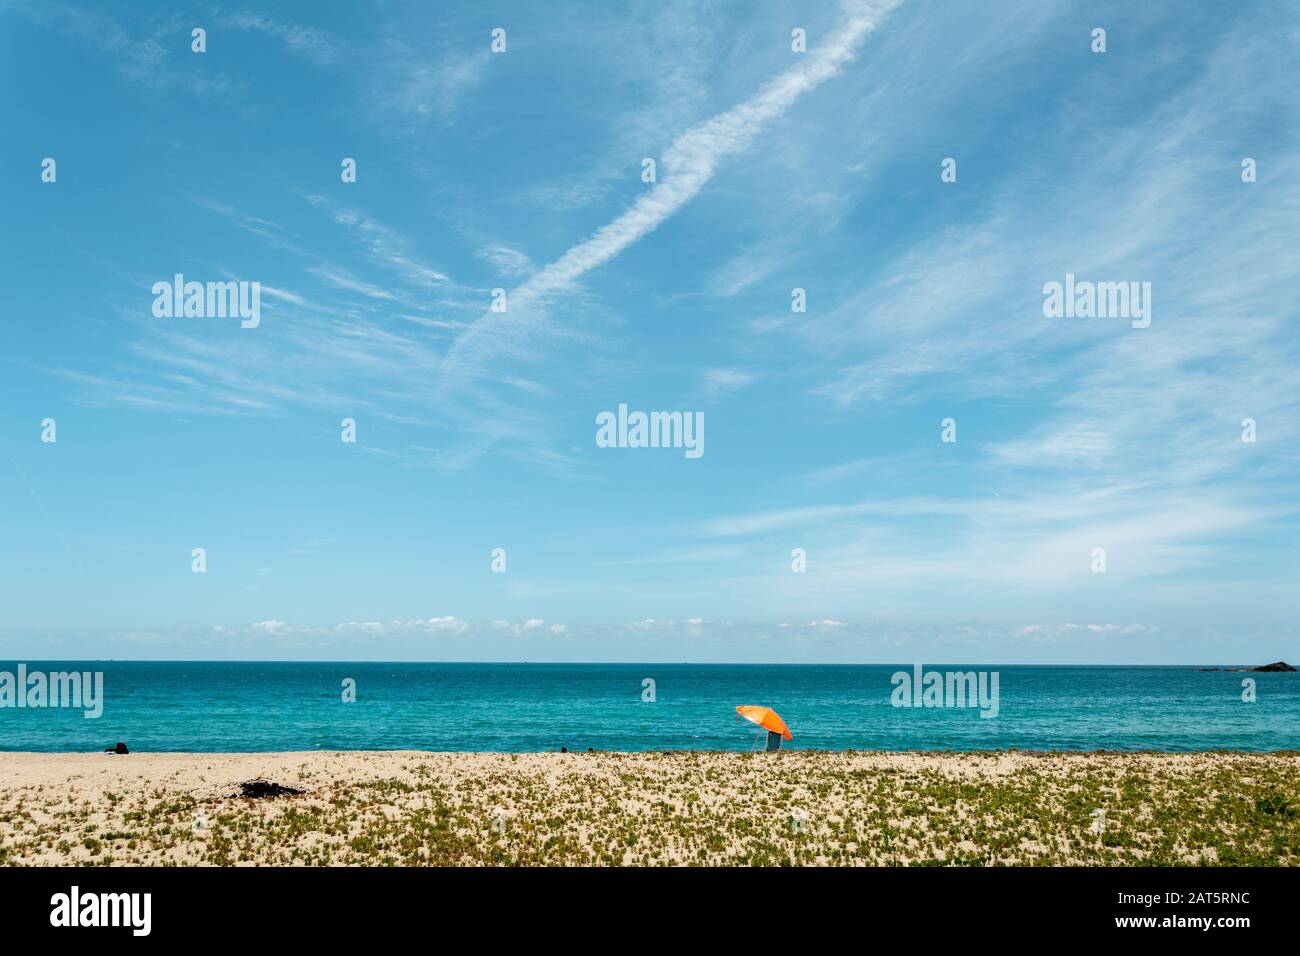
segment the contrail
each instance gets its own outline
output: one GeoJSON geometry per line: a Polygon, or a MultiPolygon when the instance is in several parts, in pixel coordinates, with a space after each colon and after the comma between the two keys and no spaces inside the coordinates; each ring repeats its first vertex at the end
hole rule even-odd
{"type": "MultiPolygon", "coordinates": [[[[66,540],[51,519],[49,514],[42,501],[24,472],[12,456],[8,456],[39,508],[48,525],[55,533],[66,552],[71,552],[66,540]]],[[[79,571],[85,574],[85,569],[76,552],[72,552],[79,571]]]]}
{"type": "Polygon", "coordinates": [[[828,36],[828,41],[800,57],[800,64],[776,76],[748,100],[682,133],[663,155],[661,165],[668,175],[638,199],[628,210],[507,293],[507,313],[486,313],[461,332],[447,353],[447,369],[454,372],[497,344],[494,340],[507,330],[522,331],[537,320],[526,318],[527,309],[549,294],[564,290],[585,273],[606,262],[654,229],[697,195],[715,173],[721,161],[747,148],[768,123],[780,117],[799,97],[837,75],[854,54],[858,46],[902,0],[884,0],[871,4],[851,3],[846,5],[851,16],[828,36]]]}

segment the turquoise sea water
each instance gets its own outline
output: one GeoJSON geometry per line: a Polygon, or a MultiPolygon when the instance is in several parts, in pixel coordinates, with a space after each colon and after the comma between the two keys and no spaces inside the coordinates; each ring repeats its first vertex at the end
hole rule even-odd
{"type": "MultiPolygon", "coordinates": [[[[795,749],[1275,750],[1300,748],[1300,674],[1202,672],[1194,667],[927,666],[927,670],[997,671],[1000,713],[983,719],[978,708],[908,708],[891,706],[891,674],[913,666],[350,663],[26,662],[29,671],[103,671],[105,700],[102,718],[85,720],[81,710],[0,708],[0,750],[90,751],[122,741],[139,751],[275,751],[329,749],[401,749],[489,751],[710,749],[747,750],[754,741],[754,727],[736,719],[736,704],[763,704],[777,709],[793,731],[795,749]],[[1242,679],[1256,680],[1257,701],[1242,702],[1242,679]],[[357,701],[342,702],[342,681],[356,680],[357,701]],[[655,680],[655,702],[642,701],[644,678],[655,680]]],[[[0,662],[0,671],[17,672],[17,662],[0,662]]]]}

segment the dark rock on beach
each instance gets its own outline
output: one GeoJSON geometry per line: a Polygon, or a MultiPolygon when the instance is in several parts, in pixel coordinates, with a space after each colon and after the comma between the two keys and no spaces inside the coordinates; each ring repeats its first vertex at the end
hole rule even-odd
{"type": "Polygon", "coordinates": [[[260,779],[246,782],[240,784],[241,796],[256,799],[262,799],[290,795],[302,795],[304,790],[286,786],[260,779]]]}
{"type": "Polygon", "coordinates": [[[105,753],[124,754],[128,754],[129,750],[127,746],[124,742],[119,741],[112,747],[106,749],[105,753]]]}

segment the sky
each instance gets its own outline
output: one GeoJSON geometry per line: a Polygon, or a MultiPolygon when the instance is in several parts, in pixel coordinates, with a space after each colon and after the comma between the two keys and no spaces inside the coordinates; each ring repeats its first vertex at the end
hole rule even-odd
{"type": "Polygon", "coordinates": [[[1297,515],[1300,418],[1300,99],[1294,94],[1300,12],[1294,3],[898,2],[333,4],[73,3],[0,0],[0,282],[0,658],[1037,663],[1253,663],[1300,658],[1297,515]],[[702,452],[598,444],[598,416],[623,406],[704,420],[702,452]],[[1148,320],[1045,315],[1045,287],[1068,278],[1148,288],[1148,320]],[[154,283],[258,282],[259,319],[156,314],[154,283]]]}

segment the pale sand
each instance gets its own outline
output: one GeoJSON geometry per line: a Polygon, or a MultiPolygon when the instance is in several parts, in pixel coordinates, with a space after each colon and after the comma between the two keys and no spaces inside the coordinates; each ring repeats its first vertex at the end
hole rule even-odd
{"type": "Polygon", "coordinates": [[[832,864],[891,865],[930,862],[973,864],[1295,864],[1300,861],[1300,753],[1230,754],[837,753],[788,751],[777,754],[720,753],[470,754],[411,752],[323,752],[264,754],[0,754],[0,864],[307,864],[494,865],[832,864]],[[304,795],[255,800],[235,796],[239,783],[257,778],[303,789],[304,795]],[[1105,834],[1092,831],[1098,807],[1106,811],[1105,834]]]}

